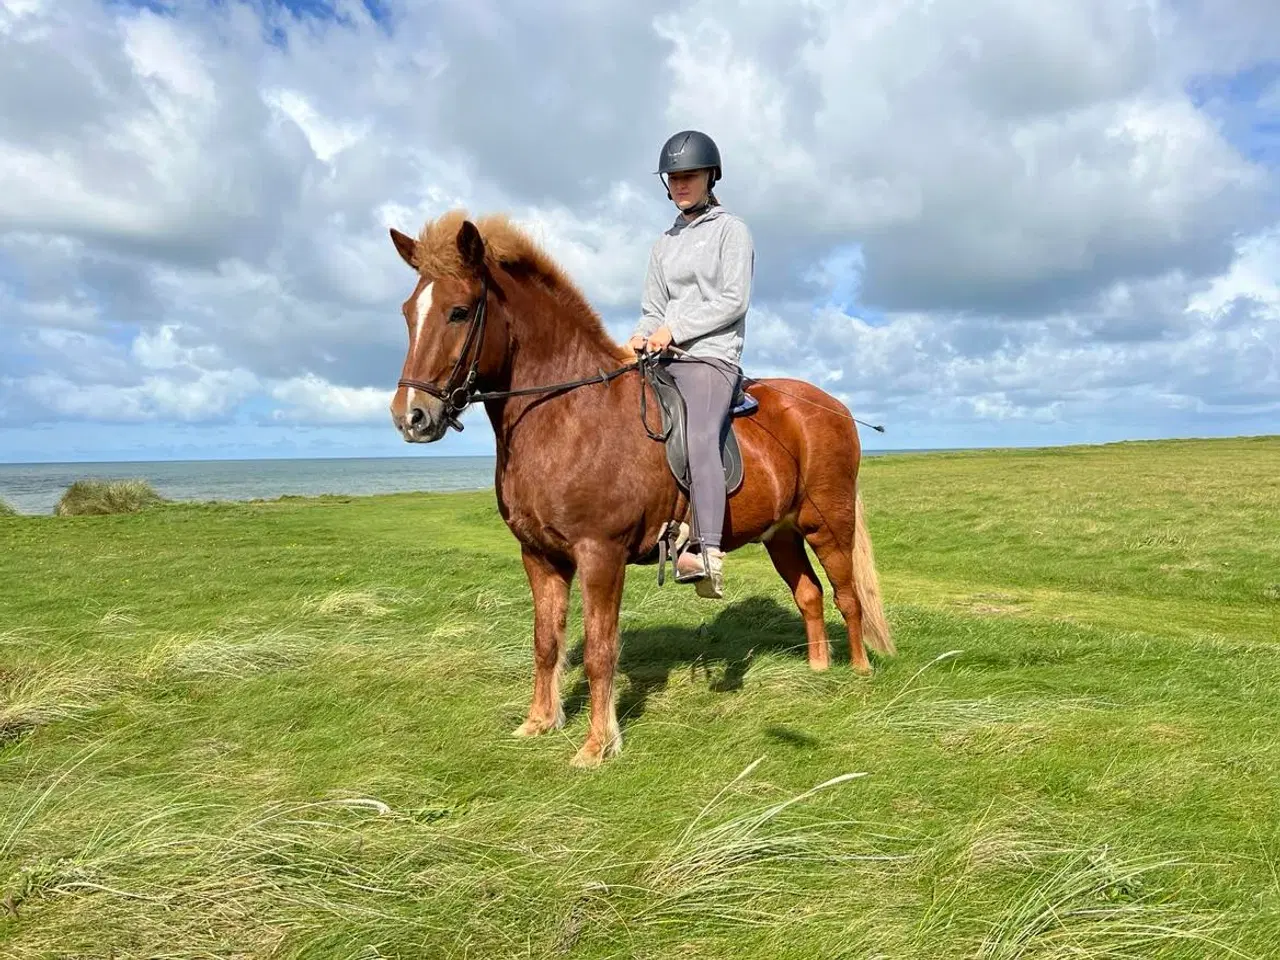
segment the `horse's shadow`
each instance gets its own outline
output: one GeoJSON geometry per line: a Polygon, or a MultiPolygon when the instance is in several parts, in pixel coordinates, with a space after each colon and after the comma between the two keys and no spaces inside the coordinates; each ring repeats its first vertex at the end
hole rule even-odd
{"type": "MultiPolygon", "coordinates": [[[[695,627],[664,626],[622,630],[618,672],[628,680],[617,701],[617,716],[623,725],[642,716],[650,697],[666,688],[673,670],[688,669],[695,678],[702,677],[713,692],[733,692],[741,689],[752,660],[764,653],[781,653],[807,662],[807,643],[803,621],[794,607],[787,609],[770,597],[754,597],[729,605],[710,621],[695,627]]],[[[564,702],[566,720],[585,710],[589,700],[588,680],[582,675],[564,702]]],[[[578,666],[582,664],[583,642],[581,638],[568,656],[569,665],[578,666]]],[[[833,641],[844,636],[843,624],[827,623],[828,634],[833,641]]],[[[839,661],[846,644],[831,642],[832,664],[839,661]]]]}

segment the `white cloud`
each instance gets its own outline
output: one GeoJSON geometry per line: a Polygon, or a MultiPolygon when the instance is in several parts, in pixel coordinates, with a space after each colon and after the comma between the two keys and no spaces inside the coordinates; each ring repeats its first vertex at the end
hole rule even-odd
{"type": "Polygon", "coordinates": [[[389,406],[393,390],[368,387],[358,388],[336,386],[314,375],[307,375],[278,383],[271,388],[270,396],[287,406],[273,413],[278,420],[304,422],[309,424],[390,423],[389,406]]]}
{"type": "Polygon", "coordinates": [[[88,330],[100,325],[101,310],[98,304],[65,297],[60,297],[54,300],[14,303],[10,297],[0,301],[0,310],[7,306],[16,314],[20,313],[28,321],[36,325],[65,330],[88,330]]]}
{"type": "Polygon", "coordinates": [[[115,252],[141,252],[147,257],[206,260],[245,244],[248,231],[268,233],[289,193],[290,174],[296,175],[297,150],[264,121],[270,114],[251,83],[252,65],[262,52],[242,45],[213,43],[200,29],[207,21],[186,22],[139,9],[115,14],[88,0],[70,0],[37,12],[44,30],[4,38],[0,85],[14,92],[2,101],[7,133],[0,141],[0,228],[76,238],[115,252]]]}
{"type": "Polygon", "coordinates": [[[123,29],[123,46],[137,77],[155,81],[151,86],[157,98],[157,103],[170,109],[171,115],[194,104],[211,105],[215,99],[215,86],[202,62],[201,51],[192,33],[181,31],[172,20],[145,11],[135,19],[125,22],[123,29]]]}
{"type": "Polygon", "coordinates": [[[620,182],[604,197],[576,211],[566,206],[532,206],[513,212],[513,220],[550,254],[583,289],[584,293],[597,308],[618,307],[630,308],[638,302],[639,280],[635,265],[646,263],[655,237],[653,228],[643,229],[645,208],[642,199],[630,185],[620,182]]]}
{"type": "Polygon", "coordinates": [[[1207,289],[1193,298],[1190,305],[1194,309],[1210,313],[1217,313],[1227,308],[1237,299],[1249,299],[1265,305],[1273,312],[1280,313],[1280,226],[1263,232],[1242,242],[1237,257],[1227,272],[1213,279],[1207,289]]]}
{"type": "Polygon", "coordinates": [[[50,5],[51,0],[3,0],[0,4],[0,32],[7,33],[24,24],[23,21],[29,21],[42,12],[50,5]]]}
{"type": "Polygon", "coordinates": [[[182,368],[199,371],[211,371],[225,366],[225,361],[219,350],[212,346],[192,347],[183,345],[180,341],[183,335],[182,327],[167,323],[154,331],[143,331],[134,340],[131,346],[131,357],[143,368],[150,370],[174,370],[182,368]]]}
{"type": "Polygon", "coordinates": [[[333,121],[318,112],[305,95],[289,89],[271,89],[264,92],[264,101],[297,124],[306,136],[313,152],[317,158],[327,163],[345,149],[360,141],[368,132],[369,124],[341,123],[333,121]]]}
{"type": "Polygon", "coordinates": [[[705,2],[659,23],[673,41],[668,117],[723,132],[728,170],[725,192],[763,228],[783,234],[809,260],[835,235],[860,238],[869,266],[865,293],[883,308],[1037,309],[1050,299],[1085,292],[1133,273],[1158,272],[1170,263],[1213,269],[1224,263],[1239,227],[1257,223],[1257,201],[1267,176],[1226,143],[1211,120],[1194,109],[1179,83],[1169,82],[1159,55],[1158,22],[1145,8],[1096,1],[1023,6],[943,0],[922,6],[886,2],[867,5],[812,4],[807,18],[775,8],[705,2]],[[771,46],[773,32],[802,30],[785,60],[771,46]]]}
{"type": "Polygon", "coordinates": [[[134,385],[126,386],[77,382],[55,374],[41,374],[26,379],[20,386],[32,399],[60,418],[81,423],[99,421],[143,421],[170,420],[195,423],[223,419],[244,399],[251,395],[257,384],[256,377],[243,370],[202,372],[193,378],[182,380],[161,376],[147,375],[134,385]]]}
{"type": "Polygon", "coordinates": [[[1173,290],[1112,289],[1099,296],[1094,313],[1059,314],[1030,324],[919,314],[895,315],[877,326],[834,310],[821,317],[811,341],[794,332],[803,366],[810,371],[839,368],[835,391],[898,421],[929,423],[1019,419],[1064,424],[1081,417],[1092,419],[1145,405],[1150,415],[1162,417],[1176,411],[1280,412],[1280,307],[1239,295],[1215,301],[1183,284],[1174,305],[1173,290]],[[1136,340],[1096,334],[1097,324],[1115,320],[1119,304],[1168,303],[1170,333],[1136,340]]]}

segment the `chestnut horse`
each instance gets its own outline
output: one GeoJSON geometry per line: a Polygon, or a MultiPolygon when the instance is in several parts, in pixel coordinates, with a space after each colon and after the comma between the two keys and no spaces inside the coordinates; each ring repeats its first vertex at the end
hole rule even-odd
{"type": "MultiPolygon", "coordinates": [[[[403,307],[410,342],[390,414],[406,442],[438,441],[469,402],[482,402],[496,437],[495,493],[500,514],[519,543],[534,608],[534,675],[531,707],[516,736],[540,735],[564,724],[560,684],[570,583],[577,575],[583,601],[585,671],[590,691],[590,731],[572,763],[592,767],[621,750],[614,685],[618,657],[620,603],[628,564],[651,563],[661,530],[672,516],[683,516],[688,502],[666,462],[663,444],[651,438],[640,419],[641,394],[647,390],[650,419],[657,407],[634,354],[613,340],[583,295],[550,258],[504,216],[481,217],[475,224],[455,210],[425,225],[417,239],[391,229],[394,247],[419,278],[403,307]]],[[[863,674],[871,672],[864,642],[882,654],[894,654],[857,486],[861,450],[855,423],[842,404],[816,387],[799,380],[767,379],[750,382],[758,409],[733,421],[745,471],[741,486],[727,499],[722,548],[728,553],[750,542],[762,542],[803,616],[811,668],[829,667],[822,586],[806,554],[806,541],[825,570],[847,627],[852,667],[863,674]]]]}

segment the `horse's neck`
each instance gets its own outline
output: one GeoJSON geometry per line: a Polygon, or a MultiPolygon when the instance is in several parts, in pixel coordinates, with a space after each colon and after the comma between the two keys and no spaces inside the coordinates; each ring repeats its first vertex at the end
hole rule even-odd
{"type": "MultiPolygon", "coordinates": [[[[557,330],[540,330],[526,324],[513,324],[508,347],[508,371],[500,390],[519,390],[539,388],[586,378],[614,370],[626,362],[618,347],[605,336],[584,324],[565,323],[557,330]]],[[[515,425],[533,404],[545,401],[547,394],[537,393],[530,395],[513,397],[489,408],[491,423],[500,446],[505,446],[515,425]]],[[[571,415],[585,395],[576,390],[559,393],[556,402],[556,411],[571,415]]]]}

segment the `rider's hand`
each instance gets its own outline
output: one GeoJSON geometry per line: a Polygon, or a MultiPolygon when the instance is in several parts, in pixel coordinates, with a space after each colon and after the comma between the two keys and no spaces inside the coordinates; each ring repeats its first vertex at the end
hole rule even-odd
{"type": "Polygon", "coordinates": [[[638,354],[643,351],[647,342],[647,338],[641,335],[634,335],[628,342],[628,347],[638,354]]]}
{"type": "Polygon", "coordinates": [[[660,353],[668,347],[672,342],[673,336],[669,328],[664,324],[655,330],[648,338],[648,346],[651,351],[660,353]]]}

